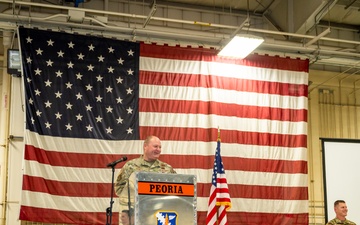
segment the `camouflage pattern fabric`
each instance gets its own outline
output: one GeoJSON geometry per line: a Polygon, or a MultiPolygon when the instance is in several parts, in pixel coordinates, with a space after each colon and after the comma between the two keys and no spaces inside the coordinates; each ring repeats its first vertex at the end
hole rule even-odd
{"type": "Polygon", "coordinates": [[[357,224],[351,221],[346,219],[345,221],[342,221],[336,218],[335,218],[333,219],[326,224],[327,225],[334,225],[338,224],[349,225],[355,225],[357,224]]]}
{"type": "MultiPolygon", "coordinates": [[[[120,171],[115,182],[115,193],[119,196],[120,212],[123,210],[127,210],[129,207],[128,203],[130,199],[131,207],[135,206],[134,205],[134,201],[135,191],[134,193],[135,185],[135,176],[136,172],[146,171],[146,172],[169,173],[176,173],[174,169],[168,164],[159,160],[152,162],[148,162],[144,160],[143,156],[138,157],[140,158],[133,159],[127,162],[120,171]],[[130,198],[129,197],[130,193],[130,198]]],[[[122,224],[119,217],[119,224],[122,225],[122,224]]]]}

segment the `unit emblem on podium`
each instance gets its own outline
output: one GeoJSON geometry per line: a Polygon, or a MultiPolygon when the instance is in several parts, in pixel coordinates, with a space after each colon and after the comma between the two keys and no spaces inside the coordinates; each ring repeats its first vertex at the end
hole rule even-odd
{"type": "Polygon", "coordinates": [[[177,225],[177,214],[176,212],[162,211],[158,211],[156,214],[157,221],[157,225],[177,225]]]}

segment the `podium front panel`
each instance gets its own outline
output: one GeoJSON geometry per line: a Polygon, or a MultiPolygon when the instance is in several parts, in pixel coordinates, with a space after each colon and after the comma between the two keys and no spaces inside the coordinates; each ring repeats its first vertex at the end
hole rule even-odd
{"type": "Polygon", "coordinates": [[[135,225],[169,225],[167,224],[176,225],[197,225],[196,197],[196,175],[172,174],[153,173],[145,172],[140,172],[136,174],[135,191],[135,225]]]}

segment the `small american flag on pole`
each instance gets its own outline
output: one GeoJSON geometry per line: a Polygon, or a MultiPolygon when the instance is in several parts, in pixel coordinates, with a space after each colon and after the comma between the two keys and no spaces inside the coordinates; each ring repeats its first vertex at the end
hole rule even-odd
{"type": "Polygon", "coordinates": [[[227,222],[226,210],[230,209],[231,205],[231,201],[224,168],[220,152],[220,146],[221,142],[220,135],[220,131],[218,131],[218,137],[213,169],[212,182],[208,204],[208,210],[206,220],[206,225],[212,225],[216,224],[223,225],[229,224],[227,222]]]}

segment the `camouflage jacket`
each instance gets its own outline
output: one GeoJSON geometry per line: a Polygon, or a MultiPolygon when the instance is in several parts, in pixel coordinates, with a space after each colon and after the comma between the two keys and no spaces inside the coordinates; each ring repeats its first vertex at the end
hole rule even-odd
{"type": "Polygon", "coordinates": [[[351,221],[346,219],[345,221],[342,221],[336,218],[335,218],[333,219],[326,224],[327,225],[334,225],[338,224],[349,225],[355,225],[357,224],[351,221]]]}
{"type": "MultiPolygon", "coordinates": [[[[154,161],[156,162],[151,163],[144,160],[143,155],[138,158],[132,159],[126,163],[120,171],[115,182],[115,193],[119,196],[120,200],[120,204],[127,204],[128,200],[128,194],[130,191],[130,196],[133,196],[134,188],[135,177],[134,176],[135,172],[145,171],[149,172],[168,173],[176,173],[174,169],[168,164],[159,160],[154,161]]],[[[133,198],[131,198],[131,202],[133,202],[133,198]]]]}

